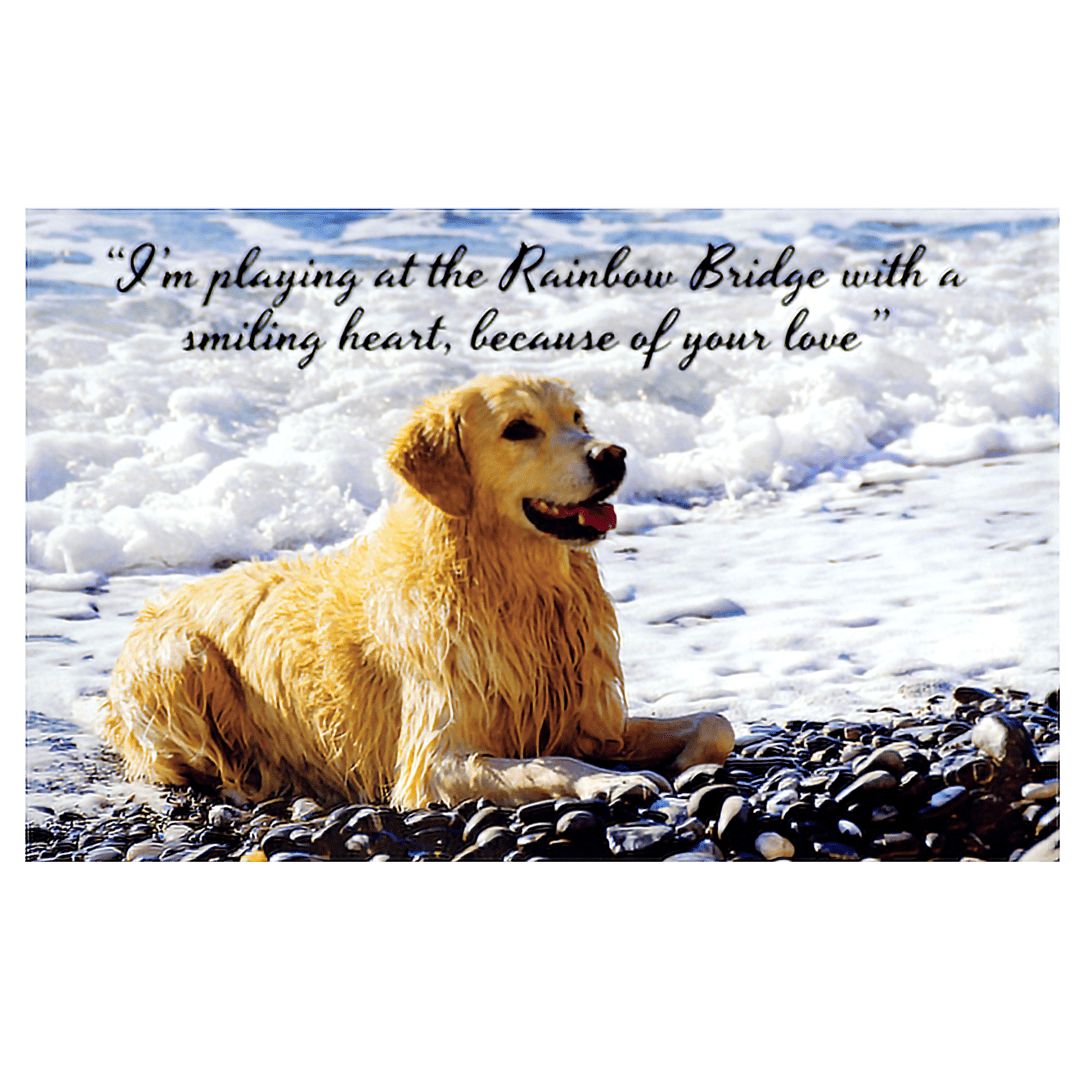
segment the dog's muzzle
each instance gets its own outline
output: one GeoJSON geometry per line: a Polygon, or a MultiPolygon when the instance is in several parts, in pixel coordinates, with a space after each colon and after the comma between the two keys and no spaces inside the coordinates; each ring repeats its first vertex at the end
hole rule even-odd
{"type": "Polygon", "coordinates": [[[525,515],[535,528],[560,540],[583,543],[592,542],[614,528],[617,522],[614,508],[604,501],[617,489],[625,475],[625,449],[613,444],[596,444],[586,454],[586,460],[597,489],[583,502],[565,505],[553,504],[541,498],[527,498],[522,504],[525,515]]]}

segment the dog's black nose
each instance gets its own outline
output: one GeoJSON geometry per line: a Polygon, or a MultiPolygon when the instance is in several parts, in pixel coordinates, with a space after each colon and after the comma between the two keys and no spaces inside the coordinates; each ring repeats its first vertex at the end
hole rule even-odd
{"type": "Polygon", "coordinates": [[[587,452],[587,460],[591,471],[597,483],[603,485],[621,482],[625,474],[625,449],[615,444],[596,444],[587,452]]]}

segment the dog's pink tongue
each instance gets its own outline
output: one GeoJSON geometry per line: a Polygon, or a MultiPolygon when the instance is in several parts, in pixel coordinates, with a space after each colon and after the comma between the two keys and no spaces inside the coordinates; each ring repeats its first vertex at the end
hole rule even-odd
{"type": "Polygon", "coordinates": [[[593,506],[584,506],[579,509],[584,517],[584,524],[595,529],[600,532],[610,531],[616,524],[616,514],[613,506],[609,504],[601,504],[593,506]]]}

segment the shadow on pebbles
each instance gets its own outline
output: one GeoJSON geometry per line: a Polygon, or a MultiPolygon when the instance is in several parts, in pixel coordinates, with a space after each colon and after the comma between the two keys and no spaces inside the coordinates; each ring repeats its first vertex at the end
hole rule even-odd
{"type": "Polygon", "coordinates": [[[282,798],[247,807],[232,806],[215,794],[180,788],[167,792],[165,814],[134,801],[95,817],[31,806],[26,831],[27,861],[536,861],[859,861],[1056,861],[1059,857],[1059,697],[1056,691],[1038,703],[1022,692],[961,687],[909,713],[886,707],[851,717],[752,727],[723,767],[702,764],[672,777],[673,793],[660,795],[629,779],[609,800],[549,799],[512,809],[477,800],[403,813],[383,805],[321,806],[309,798],[282,798]]]}

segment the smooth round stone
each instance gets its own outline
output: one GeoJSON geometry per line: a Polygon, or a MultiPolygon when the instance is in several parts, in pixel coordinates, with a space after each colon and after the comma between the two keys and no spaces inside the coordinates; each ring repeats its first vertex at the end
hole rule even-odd
{"type": "Polygon", "coordinates": [[[1051,745],[1043,745],[1040,749],[1040,759],[1045,764],[1055,764],[1060,762],[1060,743],[1057,742],[1051,745]]]}
{"type": "Polygon", "coordinates": [[[294,845],[292,834],[297,830],[293,822],[276,826],[265,833],[260,842],[260,846],[266,855],[270,856],[277,851],[291,849],[294,845]]]}
{"type": "Polygon", "coordinates": [[[100,845],[88,848],[83,852],[83,861],[123,861],[125,856],[123,849],[107,844],[100,845]]]}
{"type": "Polygon", "coordinates": [[[165,849],[164,843],[147,840],[132,845],[128,850],[125,857],[126,861],[145,860],[157,860],[165,849]]]}
{"type": "Polygon", "coordinates": [[[521,827],[518,835],[523,836],[544,832],[554,834],[556,822],[552,821],[535,821],[521,827]]]}
{"type": "Polygon", "coordinates": [[[1057,828],[1060,817],[1060,806],[1054,806],[1039,818],[1036,824],[1035,833],[1036,837],[1040,837],[1048,831],[1052,829],[1057,828]]]}
{"type": "Polygon", "coordinates": [[[903,764],[903,775],[913,770],[920,775],[924,775],[929,771],[930,763],[925,753],[913,746],[906,750],[899,751],[903,764]]]}
{"type": "Polygon", "coordinates": [[[767,801],[765,809],[768,814],[772,815],[781,814],[786,807],[799,801],[798,791],[788,788],[779,792],[767,801]]]}
{"type": "Polygon", "coordinates": [[[972,704],[994,699],[994,695],[978,688],[965,686],[955,688],[953,692],[954,699],[961,704],[972,704]]]}
{"type": "Polygon", "coordinates": [[[326,826],[335,826],[341,828],[345,827],[353,816],[355,816],[360,810],[365,808],[355,804],[339,807],[332,811],[327,817],[325,822],[326,826]]]}
{"type": "Polygon", "coordinates": [[[162,837],[165,842],[184,841],[193,835],[195,831],[193,828],[187,825],[176,823],[166,827],[162,833],[162,837]]]}
{"type": "Polygon", "coordinates": [[[588,799],[580,799],[569,795],[555,801],[555,820],[569,810],[587,810],[607,821],[610,815],[610,810],[607,803],[602,799],[598,798],[588,799]]]}
{"type": "Polygon", "coordinates": [[[517,847],[517,835],[508,828],[498,825],[493,825],[481,831],[475,841],[475,847],[489,857],[500,858],[517,847]]]}
{"type": "Polygon", "coordinates": [[[780,815],[785,822],[792,822],[804,819],[818,819],[822,816],[815,808],[812,801],[801,797],[792,802],[789,802],[781,808],[780,815]]]}
{"type": "Polygon", "coordinates": [[[1018,769],[1038,762],[1038,757],[1027,731],[1018,719],[1001,713],[991,713],[984,717],[971,732],[971,739],[974,746],[983,751],[998,764],[1013,769],[1018,769]]]}
{"type": "Polygon", "coordinates": [[[650,812],[661,816],[666,823],[676,827],[688,819],[688,799],[675,796],[664,796],[650,804],[648,808],[650,812]]]}
{"type": "Polygon", "coordinates": [[[300,821],[306,821],[321,816],[324,811],[312,798],[302,797],[293,801],[290,810],[291,820],[295,822],[300,821]]]}
{"type": "Polygon", "coordinates": [[[463,830],[462,839],[465,845],[471,845],[477,840],[481,832],[490,827],[504,825],[509,821],[510,815],[508,811],[498,806],[490,805],[478,810],[470,819],[463,830]]]}
{"type": "Polygon", "coordinates": [[[516,844],[518,849],[531,855],[544,851],[555,836],[550,824],[542,831],[524,832],[517,837],[516,844]]]}
{"type": "Polygon", "coordinates": [[[517,819],[525,826],[540,822],[553,823],[556,819],[556,799],[544,799],[520,806],[516,812],[517,819]]]}
{"type": "Polygon", "coordinates": [[[910,833],[906,832],[888,833],[872,841],[871,848],[873,854],[883,858],[911,857],[921,854],[920,842],[910,833]]]}
{"type": "Polygon", "coordinates": [[[931,832],[926,834],[924,840],[924,844],[929,853],[933,856],[937,856],[941,854],[946,845],[946,839],[941,833],[931,832]]]}
{"type": "Polygon", "coordinates": [[[898,777],[904,773],[904,761],[898,752],[888,746],[883,746],[870,754],[861,762],[853,767],[854,775],[859,776],[865,773],[884,769],[898,777]]]}
{"type": "Polygon", "coordinates": [[[816,853],[826,859],[842,861],[857,861],[859,857],[858,853],[851,847],[840,842],[827,841],[825,842],[815,842],[813,846],[816,853]]]}
{"type": "Polygon", "coordinates": [[[730,784],[712,784],[694,791],[687,804],[687,810],[688,814],[705,822],[713,820],[717,818],[726,799],[738,794],[738,788],[730,784]]]}
{"type": "MultiPolygon", "coordinates": [[[[287,851],[279,851],[270,856],[268,861],[324,861],[319,857],[310,852],[287,851]]],[[[189,858],[183,861],[194,861],[189,858]]]]}
{"type": "Polygon", "coordinates": [[[919,812],[919,817],[926,819],[947,815],[955,812],[966,802],[968,795],[967,789],[959,785],[954,785],[943,788],[932,795],[926,807],[919,812]]]}
{"type": "Polygon", "coordinates": [[[1056,830],[1038,842],[1019,857],[1019,861],[1060,861],[1059,844],[1060,830],[1056,830]]]}
{"type": "Polygon", "coordinates": [[[705,786],[716,783],[716,777],[723,772],[723,766],[709,763],[704,763],[690,767],[674,779],[673,790],[678,794],[688,795],[705,786]]]}
{"type": "Polygon", "coordinates": [[[982,786],[987,784],[994,778],[996,767],[994,763],[981,753],[975,753],[968,755],[956,755],[943,760],[943,772],[947,784],[966,786],[982,786]]]}
{"type": "Polygon", "coordinates": [[[846,819],[839,819],[837,822],[837,827],[841,834],[857,839],[862,839],[863,834],[858,825],[846,819]]]}
{"type": "Polygon", "coordinates": [[[1059,779],[1054,779],[1046,782],[1026,784],[1021,789],[1021,797],[1026,800],[1040,801],[1059,797],[1059,779]]]}
{"type": "Polygon", "coordinates": [[[871,825],[880,825],[889,823],[895,821],[900,817],[899,812],[895,806],[884,804],[874,808],[871,812],[870,819],[871,825]]]}
{"type": "Polygon", "coordinates": [[[404,830],[408,835],[424,829],[435,827],[444,827],[451,821],[456,820],[456,813],[452,811],[423,809],[412,812],[406,815],[403,821],[404,830]]]}
{"type": "Polygon", "coordinates": [[[752,755],[754,759],[760,759],[776,757],[784,758],[791,750],[787,742],[779,740],[769,740],[766,743],[755,748],[752,755]]]}
{"type": "Polygon", "coordinates": [[[883,769],[863,773],[837,795],[837,801],[842,804],[855,800],[866,794],[886,792],[895,789],[898,784],[897,778],[892,772],[883,769]]]}
{"type": "Polygon", "coordinates": [[[246,816],[244,812],[228,804],[220,804],[210,808],[207,815],[207,823],[210,828],[225,829],[242,822],[246,816]]]}
{"type": "MultiPolygon", "coordinates": [[[[377,853],[377,846],[373,835],[359,832],[349,837],[345,843],[345,850],[353,854],[370,857],[377,853]]],[[[262,849],[266,850],[265,841],[262,849]]]]}
{"type": "Polygon", "coordinates": [[[670,826],[661,824],[629,824],[608,826],[606,836],[609,848],[614,855],[642,854],[657,852],[673,838],[675,832],[670,826]]]}
{"type": "Polygon", "coordinates": [[[755,840],[755,849],[760,856],[769,861],[793,857],[796,849],[789,839],[776,832],[762,832],[755,840]]]}
{"type": "Polygon", "coordinates": [[[732,822],[737,820],[737,824],[745,825],[749,818],[749,803],[745,798],[739,795],[731,795],[723,802],[717,821],[716,832],[717,838],[722,838],[727,828],[732,822]]]}
{"type": "Polygon", "coordinates": [[[586,810],[572,810],[559,817],[556,827],[556,833],[559,837],[573,839],[577,837],[598,836],[605,827],[605,823],[594,814],[586,810]]]}
{"type": "Polygon", "coordinates": [[[719,847],[710,839],[702,838],[687,854],[698,856],[703,856],[713,861],[723,861],[723,855],[719,847]]]}

